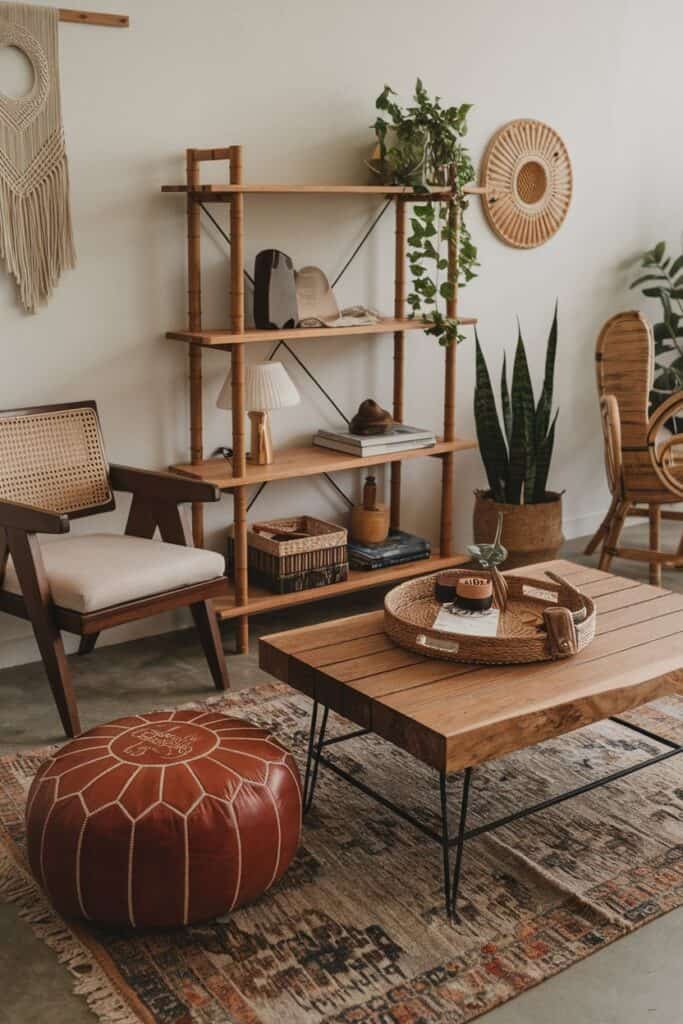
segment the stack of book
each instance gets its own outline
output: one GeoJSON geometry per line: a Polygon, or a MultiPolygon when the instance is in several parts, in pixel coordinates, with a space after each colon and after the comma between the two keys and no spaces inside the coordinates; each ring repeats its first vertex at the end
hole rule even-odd
{"type": "Polygon", "coordinates": [[[376,544],[364,544],[348,539],[348,558],[350,568],[358,570],[374,570],[429,558],[431,553],[431,546],[427,540],[400,530],[391,530],[386,541],[376,544]]]}
{"type": "Polygon", "coordinates": [[[361,457],[367,457],[434,446],[437,439],[432,431],[396,423],[388,433],[368,436],[351,433],[347,430],[330,431],[319,430],[312,440],[315,445],[361,457]]]}

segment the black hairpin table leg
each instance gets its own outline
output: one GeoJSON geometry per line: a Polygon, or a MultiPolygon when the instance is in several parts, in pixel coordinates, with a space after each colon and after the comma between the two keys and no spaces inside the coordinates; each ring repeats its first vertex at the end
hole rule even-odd
{"type": "Polygon", "coordinates": [[[473,768],[469,767],[464,772],[461,800],[460,819],[456,845],[456,858],[448,908],[449,917],[459,922],[457,911],[457,901],[459,892],[464,846],[467,831],[466,827],[469,795],[473,768]]]}
{"type": "Polygon", "coordinates": [[[321,754],[323,746],[329,711],[328,706],[324,706],[320,728],[316,740],[316,729],[319,705],[318,701],[314,701],[312,710],[304,785],[303,800],[303,813],[306,814],[310,810],[313,800],[321,754]]]}
{"type": "Polygon", "coordinates": [[[444,886],[445,903],[448,915],[451,920],[459,921],[457,910],[457,901],[461,877],[464,846],[467,830],[467,815],[472,772],[472,768],[467,768],[464,773],[461,800],[459,824],[457,836],[451,841],[448,820],[447,776],[444,772],[440,773],[440,782],[442,833],[441,841],[443,858],[444,886]],[[450,849],[453,844],[456,849],[455,865],[452,877],[450,870],[450,849]]]}

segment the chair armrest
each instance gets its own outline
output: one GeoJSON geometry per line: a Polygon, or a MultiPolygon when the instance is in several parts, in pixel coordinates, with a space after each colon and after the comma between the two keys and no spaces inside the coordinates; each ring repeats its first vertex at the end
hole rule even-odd
{"type": "Polygon", "coordinates": [[[0,500],[0,527],[19,530],[28,533],[60,534],[70,532],[70,522],[67,515],[53,512],[25,504],[0,500]]]}
{"type": "Polygon", "coordinates": [[[176,504],[187,502],[212,502],[220,500],[221,494],[219,488],[205,482],[184,477],[178,474],[140,469],[126,466],[112,464],[109,468],[110,483],[114,490],[128,492],[145,499],[176,504]]]}

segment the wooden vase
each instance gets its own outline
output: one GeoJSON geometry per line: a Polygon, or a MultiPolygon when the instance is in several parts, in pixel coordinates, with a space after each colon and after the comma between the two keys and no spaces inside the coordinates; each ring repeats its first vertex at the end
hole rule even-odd
{"type": "Polygon", "coordinates": [[[351,511],[350,535],[353,540],[364,544],[381,543],[387,539],[389,528],[389,509],[382,504],[373,509],[367,509],[362,506],[356,506],[351,511]]]}

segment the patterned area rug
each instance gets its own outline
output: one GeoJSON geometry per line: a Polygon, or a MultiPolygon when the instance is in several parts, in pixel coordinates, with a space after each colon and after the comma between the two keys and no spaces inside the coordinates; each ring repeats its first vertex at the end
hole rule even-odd
{"type": "MultiPolygon", "coordinates": [[[[19,904],[21,913],[73,974],[76,988],[104,1024],[219,1024],[458,1024],[469,1021],[683,903],[683,817],[682,758],[675,758],[473,841],[466,846],[459,927],[450,927],[443,912],[439,847],[322,768],[314,808],[306,824],[298,857],[280,883],[259,901],[225,919],[183,930],[138,934],[115,932],[63,921],[53,913],[24,867],[23,805],[30,781],[45,751],[0,760],[0,894],[19,904]]],[[[660,752],[658,745],[613,723],[591,727],[475,770],[471,796],[471,824],[476,824],[660,752]]],[[[333,749],[339,762],[435,826],[439,796],[435,774],[380,739],[365,737],[333,749]]],[[[311,702],[280,684],[227,696],[207,703],[270,727],[298,756],[305,748],[311,702]]],[[[683,700],[674,698],[641,708],[631,719],[675,740],[683,736],[683,700]]],[[[458,780],[451,780],[451,799],[457,807],[458,780]]],[[[331,728],[344,731],[349,725],[334,719],[331,728]]]]}

